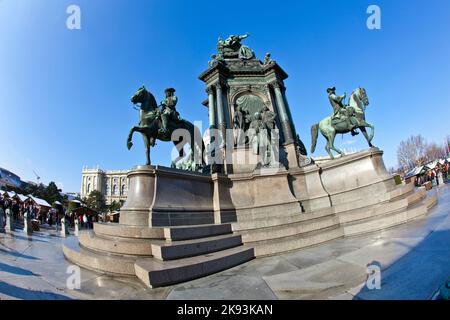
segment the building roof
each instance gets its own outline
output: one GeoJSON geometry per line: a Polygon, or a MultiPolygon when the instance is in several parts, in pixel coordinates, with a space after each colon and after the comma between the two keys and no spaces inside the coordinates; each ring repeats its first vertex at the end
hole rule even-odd
{"type": "Polygon", "coordinates": [[[431,170],[435,169],[436,165],[437,167],[438,161],[439,160],[436,160],[426,165],[426,167],[430,169],[431,170]]]}
{"type": "Polygon", "coordinates": [[[422,173],[426,170],[425,166],[420,166],[418,167],[417,167],[408,172],[405,176],[405,179],[409,179],[410,178],[418,175],[422,173]]]}
{"type": "Polygon", "coordinates": [[[48,207],[51,207],[51,205],[46,201],[42,199],[31,196],[29,198],[33,200],[37,205],[48,207]]]}
{"type": "Polygon", "coordinates": [[[21,200],[19,201],[24,202],[28,199],[30,198],[27,196],[25,196],[21,194],[16,194],[16,196],[21,200]]]}
{"type": "Polygon", "coordinates": [[[90,208],[83,206],[72,210],[72,212],[79,216],[80,215],[86,214],[87,215],[98,215],[98,212],[90,208]]]}

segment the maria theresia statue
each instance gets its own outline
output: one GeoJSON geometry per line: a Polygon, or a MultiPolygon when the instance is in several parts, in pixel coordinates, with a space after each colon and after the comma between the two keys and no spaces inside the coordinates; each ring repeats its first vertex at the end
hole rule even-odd
{"type": "Polygon", "coordinates": [[[190,122],[181,118],[176,109],[178,100],[175,94],[175,89],[171,88],[165,89],[165,98],[158,107],[155,97],[143,86],[132,96],[131,101],[134,105],[140,104],[140,120],[139,125],[131,128],[127,141],[127,146],[130,150],[133,144],[132,139],[134,132],[138,132],[142,134],[146,150],[146,164],[150,166],[150,148],[155,145],[156,140],[167,141],[172,141],[179,152],[180,159],[183,157],[183,146],[189,142],[191,151],[190,156],[190,161],[197,164],[200,168],[203,164],[203,152],[204,148],[199,129],[190,122]],[[176,135],[173,132],[178,129],[185,129],[178,131],[176,135]]]}
{"type": "Polygon", "coordinates": [[[336,95],[336,87],[331,87],[327,89],[329,101],[333,109],[333,114],[330,116],[324,119],[319,123],[312,126],[311,130],[312,140],[311,152],[313,153],[316,148],[318,133],[320,131],[327,141],[325,148],[330,157],[334,158],[331,149],[342,155],[345,155],[343,151],[334,146],[334,142],[336,134],[343,134],[350,133],[354,136],[358,134],[356,131],[358,128],[362,132],[370,147],[373,147],[372,142],[374,135],[374,126],[365,120],[365,110],[369,103],[368,97],[364,88],[358,88],[351,94],[348,105],[345,105],[346,94],[340,96],[336,95]],[[370,136],[367,132],[366,128],[371,128],[370,136]]]}

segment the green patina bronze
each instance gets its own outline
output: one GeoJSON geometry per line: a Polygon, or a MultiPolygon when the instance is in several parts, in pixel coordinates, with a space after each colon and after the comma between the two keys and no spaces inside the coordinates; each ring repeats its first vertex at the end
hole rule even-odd
{"type": "Polygon", "coordinates": [[[247,38],[250,35],[247,33],[241,36],[237,35],[230,35],[225,41],[219,37],[217,47],[219,54],[219,59],[228,58],[238,58],[242,59],[247,60],[255,58],[255,54],[248,46],[242,45],[241,41],[247,38]]]}
{"type": "Polygon", "coordinates": [[[181,118],[176,110],[176,106],[178,99],[174,94],[176,89],[170,88],[165,90],[166,97],[158,107],[155,97],[143,86],[132,96],[131,101],[134,105],[140,104],[140,121],[138,126],[132,127],[128,135],[127,144],[128,150],[133,146],[132,139],[134,132],[138,132],[142,134],[146,150],[146,164],[151,165],[150,154],[150,148],[155,146],[156,140],[167,141],[172,141],[177,148],[180,158],[184,156],[183,148],[186,143],[190,143],[191,151],[189,160],[196,164],[196,170],[204,165],[203,160],[202,153],[204,149],[202,136],[198,128],[188,121],[181,118]],[[180,138],[178,134],[173,135],[174,131],[178,129],[184,129],[187,136],[180,138]],[[195,137],[200,137],[200,139],[195,139],[195,137]],[[196,153],[199,156],[195,158],[196,153]]]}
{"type": "Polygon", "coordinates": [[[357,135],[356,129],[360,129],[367,141],[369,146],[373,147],[372,141],[374,137],[374,126],[366,121],[365,116],[365,110],[369,103],[368,97],[364,88],[358,88],[354,90],[350,98],[348,106],[344,103],[346,95],[337,96],[335,92],[335,86],[327,89],[328,96],[333,109],[333,115],[330,116],[324,119],[319,123],[312,126],[311,130],[312,140],[311,153],[315,151],[317,143],[318,133],[320,131],[327,141],[325,149],[331,158],[334,159],[331,149],[342,155],[345,155],[343,151],[334,146],[334,142],[336,134],[341,134],[352,133],[352,135],[357,135]],[[366,128],[371,128],[370,136],[367,132],[366,128]]]}

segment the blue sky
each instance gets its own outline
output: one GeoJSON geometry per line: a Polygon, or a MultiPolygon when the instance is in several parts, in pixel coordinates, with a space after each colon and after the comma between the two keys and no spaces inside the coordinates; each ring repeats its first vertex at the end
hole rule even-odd
{"type": "MultiPolygon", "coordinates": [[[[138,114],[131,106],[129,99],[139,86],[145,84],[161,101],[166,87],[175,87],[179,98],[178,109],[184,118],[192,120],[208,121],[207,110],[201,103],[206,97],[204,85],[197,77],[206,67],[210,56],[215,50],[217,38],[248,32],[252,35],[246,42],[261,60],[268,51],[290,76],[286,81],[287,95],[296,127],[308,149],[310,145],[310,126],[331,113],[326,93],[327,86],[336,85],[338,93],[349,92],[359,86],[365,87],[371,103],[367,111],[367,119],[376,125],[375,144],[386,152],[384,158],[387,166],[396,165],[396,150],[400,141],[413,134],[421,133],[430,141],[441,142],[450,131],[447,125],[450,119],[450,0],[412,1],[397,0],[293,1],[218,1],[62,0],[0,0],[0,134],[1,138],[0,165],[16,173],[26,180],[35,180],[33,170],[37,171],[44,182],[56,181],[67,191],[79,191],[82,166],[98,166],[105,169],[126,169],[144,162],[142,138],[136,135],[133,151],[126,151],[125,142],[129,129],[138,122],[138,114]],[[382,30],[366,29],[367,6],[377,3],[382,13],[382,30]],[[67,30],[66,25],[66,9],[71,3],[81,7],[81,30],[67,30]]],[[[166,165],[170,163],[171,144],[159,142],[152,154],[152,163],[166,165]]],[[[367,148],[361,135],[355,138],[337,137],[337,145],[359,149],[367,148]]],[[[315,156],[323,154],[324,141],[321,137],[315,156]]]]}

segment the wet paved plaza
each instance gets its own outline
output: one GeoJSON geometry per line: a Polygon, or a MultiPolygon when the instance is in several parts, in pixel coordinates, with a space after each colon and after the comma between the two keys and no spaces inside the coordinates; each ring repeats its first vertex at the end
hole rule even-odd
{"type": "Polygon", "coordinates": [[[439,202],[428,216],[394,228],[362,236],[336,240],[323,245],[271,257],[257,259],[231,269],[200,279],[164,288],[148,289],[136,279],[114,277],[81,269],[81,282],[79,290],[71,290],[67,286],[71,264],[65,260],[61,249],[62,239],[53,231],[44,230],[29,237],[21,231],[16,231],[12,234],[0,234],[0,299],[236,299],[240,300],[249,299],[431,299],[450,274],[450,186],[445,186],[438,190],[439,202]],[[367,265],[381,265],[381,289],[369,290],[365,284],[367,276],[367,265]]]}

